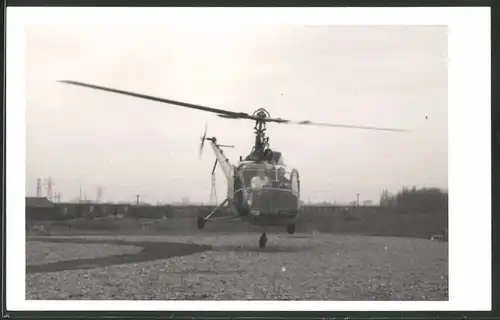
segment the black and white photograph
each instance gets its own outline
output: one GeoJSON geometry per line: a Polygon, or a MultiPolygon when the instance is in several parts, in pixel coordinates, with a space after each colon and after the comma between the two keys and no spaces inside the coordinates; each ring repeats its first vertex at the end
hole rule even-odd
{"type": "MultiPolygon", "coordinates": [[[[219,18],[231,14],[231,10],[197,19],[201,12],[183,20],[165,8],[166,18],[143,22],[105,21],[97,16],[93,23],[63,17],[61,22],[34,21],[23,25],[19,40],[22,51],[22,82],[24,134],[24,227],[24,300],[206,301],[347,302],[430,301],[451,302],[451,267],[449,232],[453,215],[462,216],[459,205],[452,208],[450,198],[460,199],[460,193],[453,194],[451,174],[451,108],[460,108],[450,103],[450,26],[445,23],[311,23],[304,20],[261,23],[219,18]]],[[[475,212],[474,216],[487,216],[490,212],[475,212]]]]}

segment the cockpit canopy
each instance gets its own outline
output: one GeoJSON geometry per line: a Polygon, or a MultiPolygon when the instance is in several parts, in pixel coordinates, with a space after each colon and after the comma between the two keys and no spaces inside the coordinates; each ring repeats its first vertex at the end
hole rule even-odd
{"type": "Polygon", "coordinates": [[[273,156],[272,156],[274,164],[281,166],[285,166],[284,160],[281,152],[275,151],[273,151],[273,156]]]}
{"type": "Polygon", "coordinates": [[[234,175],[235,205],[249,209],[268,212],[274,212],[292,210],[296,210],[299,206],[300,189],[298,172],[285,166],[279,165],[274,165],[268,162],[253,162],[249,161],[240,164],[234,171],[234,175]]]}
{"type": "Polygon", "coordinates": [[[270,188],[291,189],[291,170],[283,165],[275,165],[265,162],[257,163],[253,162],[249,162],[240,165],[237,170],[237,177],[241,184],[241,188],[255,188],[259,187],[266,188],[270,188]]]}

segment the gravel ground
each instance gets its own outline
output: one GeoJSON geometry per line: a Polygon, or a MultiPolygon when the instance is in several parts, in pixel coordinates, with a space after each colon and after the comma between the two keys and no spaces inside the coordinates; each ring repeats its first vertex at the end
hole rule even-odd
{"type": "Polygon", "coordinates": [[[310,235],[270,235],[266,250],[258,249],[258,234],[226,236],[220,235],[174,236],[104,236],[70,237],[74,239],[100,240],[101,244],[87,244],[84,249],[75,243],[48,243],[27,240],[27,264],[38,265],[49,262],[42,252],[50,252],[50,256],[61,260],[94,259],[94,267],[80,267],[76,264],[57,265],[69,268],[58,272],[29,272],[26,276],[26,299],[41,299],[166,300],[170,299],[189,300],[217,299],[222,300],[264,299],[307,300],[448,300],[448,243],[420,239],[346,236],[318,234],[310,235]],[[99,260],[106,250],[107,256],[128,253],[130,259],[126,265],[119,258],[99,260]],[[177,247],[189,243],[193,247],[182,254],[177,247]],[[133,247],[114,244],[103,244],[116,240],[125,241],[133,247]],[[89,254],[93,247],[96,254],[89,254]],[[201,247],[197,245],[207,245],[212,247],[201,247]]]}

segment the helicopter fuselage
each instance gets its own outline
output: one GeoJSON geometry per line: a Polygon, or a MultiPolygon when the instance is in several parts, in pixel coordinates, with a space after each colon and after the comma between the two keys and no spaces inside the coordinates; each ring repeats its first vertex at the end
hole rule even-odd
{"type": "Polygon", "coordinates": [[[288,196],[293,199],[284,207],[276,207],[274,202],[277,202],[276,194],[273,194],[275,190],[263,188],[259,190],[253,189],[247,189],[243,191],[248,193],[248,199],[260,197],[263,199],[267,200],[267,205],[257,205],[235,204],[237,212],[236,213],[241,219],[248,223],[265,227],[268,226],[287,226],[295,223],[299,215],[299,211],[300,209],[298,205],[298,196],[292,195],[290,191],[284,191],[282,196],[288,196]]]}
{"type": "Polygon", "coordinates": [[[214,138],[209,138],[210,142],[218,163],[227,180],[227,199],[228,205],[233,215],[248,223],[261,226],[287,226],[295,223],[299,215],[300,209],[300,184],[298,170],[289,168],[285,165],[278,151],[275,161],[242,161],[236,165],[232,165],[214,138]]]}
{"type": "Polygon", "coordinates": [[[298,218],[300,207],[299,184],[297,171],[289,168],[283,164],[273,164],[266,161],[260,162],[245,161],[239,164],[235,169],[233,178],[234,184],[234,195],[233,202],[238,215],[249,223],[264,226],[277,226],[288,225],[294,222],[298,218]]]}

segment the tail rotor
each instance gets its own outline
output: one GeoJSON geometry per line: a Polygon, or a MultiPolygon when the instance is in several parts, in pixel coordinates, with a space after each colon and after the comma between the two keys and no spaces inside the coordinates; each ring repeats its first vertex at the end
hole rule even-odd
{"type": "Polygon", "coordinates": [[[207,131],[207,125],[206,123],[204,133],[202,137],[201,138],[201,142],[199,152],[199,157],[201,160],[202,154],[202,153],[206,139],[207,131]]]}

